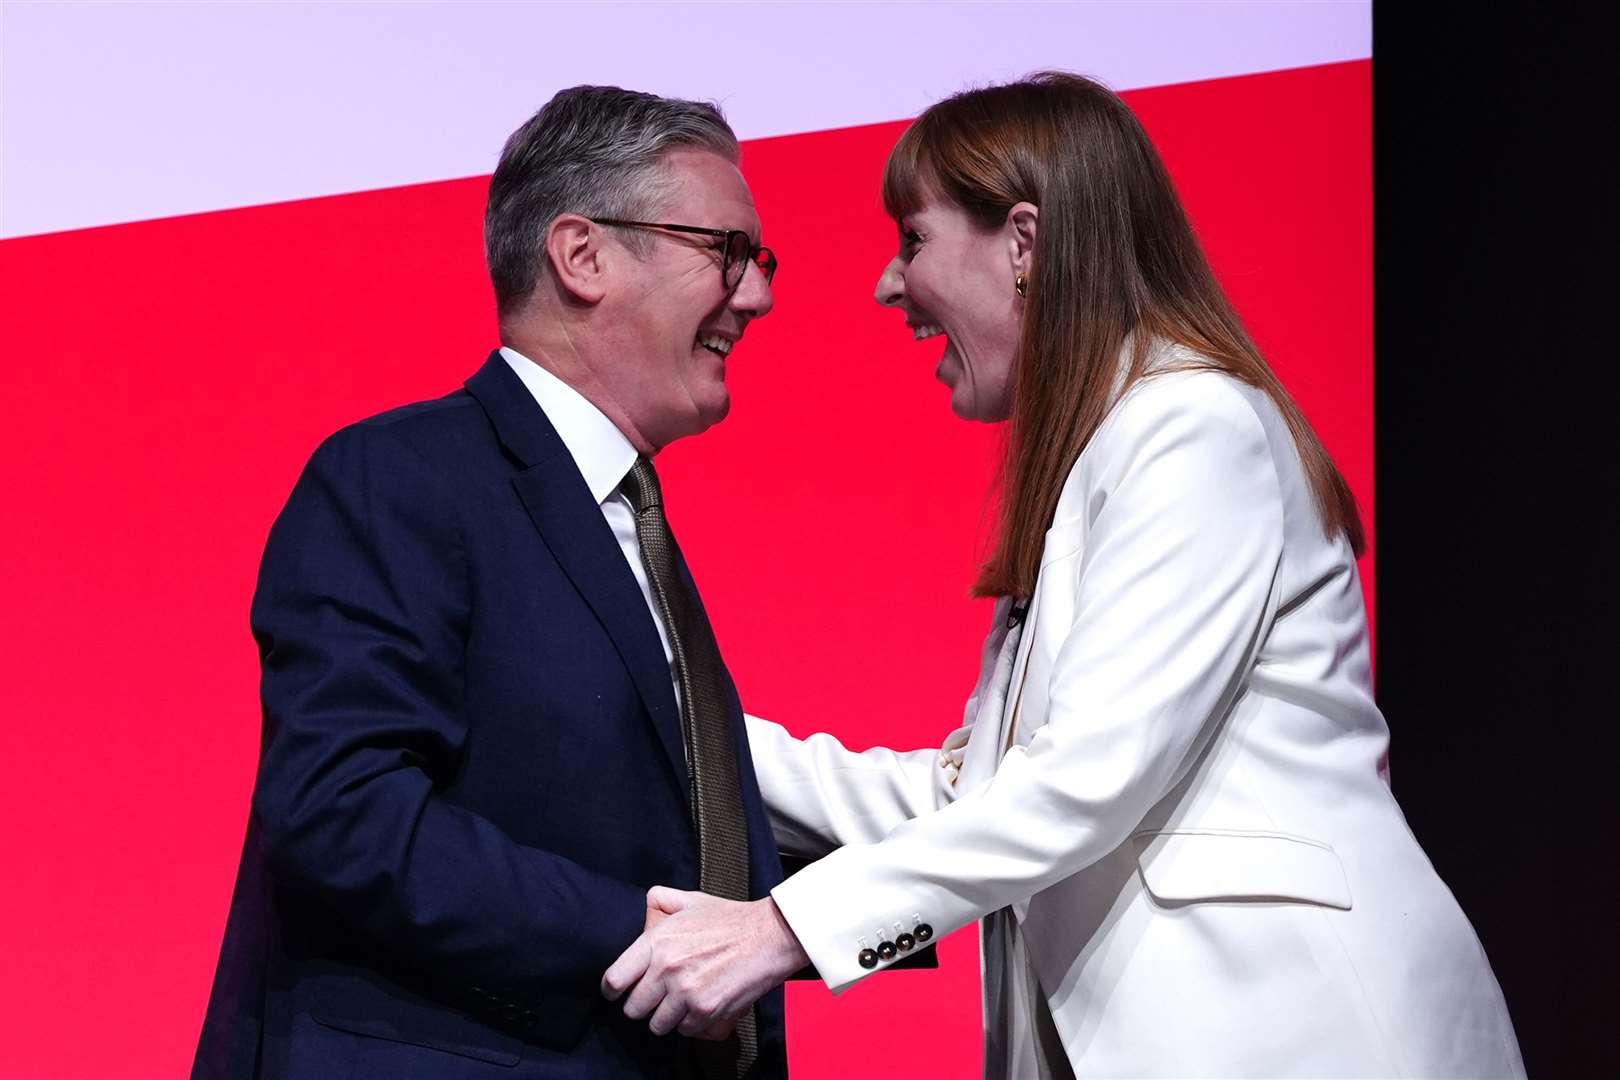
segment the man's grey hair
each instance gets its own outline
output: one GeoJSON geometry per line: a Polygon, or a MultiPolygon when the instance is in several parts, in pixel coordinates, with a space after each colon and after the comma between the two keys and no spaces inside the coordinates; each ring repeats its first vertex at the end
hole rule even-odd
{"type": "MultiPolygon", "coordinates": [[[[552,222],[564,212],[596,217],[647,220],[673,191],[674,182],[659,164],[663,154],[678,148],[694,148],[713,152],[735,162],[739,156],[738,140],[716,104],[674,99],[613,87],[579,86],[561,91],[508,138],[490,184],[485,223],[486,258],[501,315],[517,310],[533,292],[545,267],[545,237],[552,222]]],[[[623,239],[637,254],[645,254],[653,238],[639,231],[623,230],[623,239]]]]}

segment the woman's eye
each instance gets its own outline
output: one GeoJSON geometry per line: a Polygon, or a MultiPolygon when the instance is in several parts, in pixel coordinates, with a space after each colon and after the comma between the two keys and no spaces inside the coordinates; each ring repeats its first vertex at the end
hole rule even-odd
{"type": "Polygon", "coordinates": [[[921,245],[922,241],[922,237],[916,232],[908,230],[902,230],[902,247],[906,250],[913,250],[921,245]]]}

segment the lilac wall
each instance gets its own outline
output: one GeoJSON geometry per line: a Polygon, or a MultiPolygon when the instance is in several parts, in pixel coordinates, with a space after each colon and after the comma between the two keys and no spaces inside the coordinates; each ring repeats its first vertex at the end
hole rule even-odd
{"type": "Polygon", "coordinates": [[[744,139],[905,118],[963,85],[1012,77],[1046,66],[1078,70],[1125,89],[1364,58],[1371,49],[1371,8],[1368,2],[1180,3],[701,4],[377,3],[8,3],[0,4],[0,236],[16,236],[478,174],[491,171],[504,136],[557,89],[581,82],[615,83],[668,94],[719,99],[744,139]]]}

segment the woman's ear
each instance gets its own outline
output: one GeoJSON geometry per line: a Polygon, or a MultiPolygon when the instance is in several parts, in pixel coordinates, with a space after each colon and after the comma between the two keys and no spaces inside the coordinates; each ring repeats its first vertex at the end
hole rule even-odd
{"type": "Polygon", "coordinates": [[[547,230],[545,250],[550,268],[561,290],[566,294],[586,303],[597,303],[605,296],[608,256],[604,247],[602,229],[586,218],[576,214],[558,215],[547,230]]]}
{"type": "Polygon", "coordinates": [[[1032,270],[1037,235],[1039,210],[1032,202],[1018,202],[1008,210],[1007,217],[1009,253],[1014,274],[1027,274],[1032,270]]]}

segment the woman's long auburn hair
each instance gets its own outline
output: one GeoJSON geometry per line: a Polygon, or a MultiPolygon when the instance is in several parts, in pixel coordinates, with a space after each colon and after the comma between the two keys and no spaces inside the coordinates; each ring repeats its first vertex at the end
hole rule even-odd
{"type": "Polygon", "coordinates": [[[1220,370],[1269,394],[1288,424],[1327,534],[1344,532],[1358,557],[1365,550],[1364,532],[1352,493],[1299,408],[1262,357],[1216,280],[1153,144],[1131,110],[1117,95],[1090,79],[1062,72],[1041,72],[1013,83],[964,92],[932,105],[905,131],[888,159],[883,185],[884,207],[898,221],[936,197],[956,204],[984,229],[1001,228],[1014,204],[1027,201],[1039,208],[1040,220],[1018,347],[1011,368],[1010,421],[1001,477],[996,546],[973,588],[975,596],[1033,595],[1044,539],[1067,476],[1120,392],[1144,377],[1154,341],[1180,343],[1201,358],[1175,368],[1220,370]],[[1119,356],[1128,339],[1133,345],[1123,383],[1117,384],[1119,356]]]}

